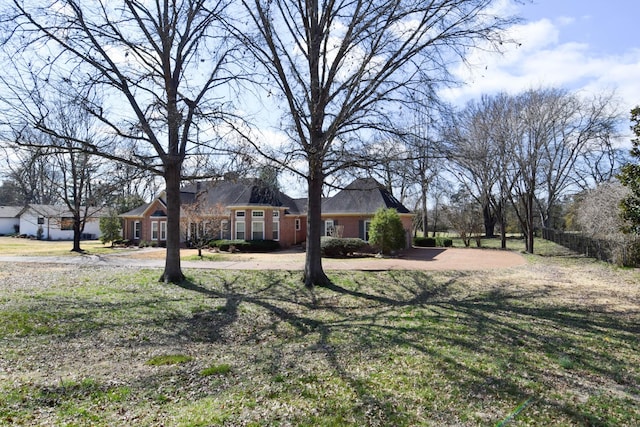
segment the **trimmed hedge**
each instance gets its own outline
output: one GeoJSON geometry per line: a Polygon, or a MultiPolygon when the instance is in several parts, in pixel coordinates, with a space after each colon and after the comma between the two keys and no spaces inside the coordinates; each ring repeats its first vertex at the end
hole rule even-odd
{"type": "Polygon", "coordinates": [[[365,247],[367,244],[364,240],[357,238],[343,238],[325,237],[327,236],[321,238],[321,252],[322,256],[331,257],[345,257],[365,247]]]}
{"type": "Polygon", "coordinates": [[[436,237],[436,246],[439,247],[451,247],[453,246],[453,242],[452,239],[443,237],[436,237]]]}
{"type": "Polygon", "coordinates": [[[413,245],[419,247],[452,247],[453,243],[452,239],[438,236],[434,238],[432,237],[414,237],[413,241],[413,245]]]}
{"type": "Polygon", "coordinates": [[[420,247],[434,247],[436,246],[436,242],[435,238],[427,237],[414,237],[413,242],[414,245],[420,247]]]}
{"type": "Polygon", "coordinates": [[[248,240],[250,241],[242,240],[215,240],[208,243],[212,247],[216,247],[223,251],[228,251],[232,245],[236,251],[243,252],[269,252],[279,250],[280,246],[279,242],[272,240],[248,240]]]}

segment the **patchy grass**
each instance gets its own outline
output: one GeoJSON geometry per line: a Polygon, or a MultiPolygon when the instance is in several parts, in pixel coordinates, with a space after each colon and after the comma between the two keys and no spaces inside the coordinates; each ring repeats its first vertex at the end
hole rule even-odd
{"type": "MultiPolygon", "coordinates": [[[[232,258],[223,254],[217,253],[211,253],[203,251],[202,256],[203,257],[197,256],[197,250],[195,254],[188,253],[184,250],[181,251],[185,255],[181,255],[181,259],[187,261],[226,261],[232,259],[232,258]]],[[[193,253],[193,250],[189,251],[193,253]]]]}
{"type": "Polygon", "coordinates": [[[331,272],[332,287],[304,289],[299,272],[187,271],[189,280],[180,286],[157,283],[157,270],[0,264],[0,425],[96,425],[195,426],[199,425],[396,426],[437,425],[479,426],[494,425],[524,426],[557,425],[637,426],[640,420],[640,277],[635,270],[624,270],[583,258],[533,256],[524,267],[482,272],[331,272]],[[153,367],[146,363],[157,355],[181,355],[190,362],[153,367]]]}
{"type": "Polygon", "coordinates": [[[231,366],[228,364],[221,364],[219,365],[213,365],[202,370],[201,373],[202,376],[221,375],[226,375],[230,373],[231,371],[231,366]]]}
{"type": "MultiPolygon", "coordinates": [[[[563,256],[573,254],[570,250],[545,239],[536,238],[534,242],[534,253],[538,255],[547,256],[563,256]]],[[[506,242],[507,250],[510,250],[520,252],[525,252],[526,248],[526,243],[523,237],[509,236],[506,242]]],[[[481,248],[490,249],[501,249],[501,240],[499,236],[494,238],[481,238],[481,248]]],[[[464,247],[463,240],[456,236],[452,236],[453,247],[464,247]]],[[[477,244],[474,238],[471,241],[470,248],[477,248],[477,244]]]]}
{"type": "MultiPolygon", "coordinates": [[[[79,256],[80,254],[71,251],[73,245],[73,241],[58,241],[36,240],[7,237],[0,237],[0,256],[79,256]]],[[[90,240],[88,241],[81,241],[80,247],[88,254],[104,254],[125,249],[114,249],[104,245],[99,240],[90,240]]]]}
{"type": "MultiPolygon", "coordinates": [[[[0,256],[81,256],[81,254],[71,251],[73,243],[70,241],[53,241],[24,239],[0,236],[0,256]]],[[[131,258],[150,259],[164,259],[166,251],[160,248],[145,249],[141,250],[135,247],[126,248],[116,247],[111,247],[110,244],[104,245],[99,240],[81,241],[81,248],[84,252],[84,255],[103,255],[121,253],[127,253],[131,258]]],[[[203,251],[203,258],[197,257],[197,250],[193,249],[181,249],[181,259],[188,261],[226,261],[228,257],[222,254],[203,251]]]]}
{"type": "Polygon", "coordinates": [[[156,356],[147,361],[146,364],[152,366],[176,365],[189,362],[193,360],[193,357],[185,355],[179,354],[174,354],[170,355],[162,355],[156,356]]]}

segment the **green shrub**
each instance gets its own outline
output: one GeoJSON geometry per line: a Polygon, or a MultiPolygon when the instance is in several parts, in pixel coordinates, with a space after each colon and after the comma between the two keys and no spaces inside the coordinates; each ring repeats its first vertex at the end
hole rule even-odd
{"type": "Polygon", "coordinates": [[[452,247],[453,243],[452,239],[439,236],[435,238],[435,245],[438,247],[452,247]]]}
{"type": "Polygon", "coordinates": [[[367,244],[364,240],[357,238],[338,238],[325,236],[321,238],[321,250],[322,256],[331,257],[345,257],[352,254],[365,247],[367,244]]]}
{"type": "Polygon", "coordinates": [[[248,250],[252,252],[271,252],[280,249],[280,245],[279,242],[272,240],[248,240],[249,246],[248,250]]]}
{"type": "Polygon", "coordinates": [[[209,242],[209,246],[218,248],[222,251],[228,251],[232,245],[236,251],[243,252],[271,252],[280,249],[280,245],[279,242],[272,240],[248,240],[250,241],[242,240],[214,240],[209,242]]]}
{"type": "Polygon", "coordinates": [[[228,240],[215,239],[217,240],[213,240],[209,241],[208,246],[211,248],[220,248],[220,247],[223,243],[227,241],[228,240]]]}
{"type": "Polygon", "coordinates": [[[419,247],[452,247],[453,243],[452,239],[438,236],[434,238],[432,237],[413,237],[413,245],[419,247]]]}
{"type": "Polygon", "coordinates": [[[420,247],[435,247],[436,245],[436,240],[435,238],[427,237],[414,237],[413,242],[414,245],[420,247]]]}
{"type": "Polygon", "coordinates": [[[99,226],[101,233],[100,239],[103,245],[111,241],[112,247],[116,241],[121,239],[121,221],[116,212],[115,211],[111,211],[109,216],[101,217],[99,220],[99,226]]]}
{"type": "Polygon", "coordinates": [[[369,232],[369,241],[371,245],[376,247],[384,254],[388,254],[395,250],[404,249],[406,245],[406,233],[399,215],[395,209],[391,209],[379,208],[376,212],[370,223],[369,232]]]}

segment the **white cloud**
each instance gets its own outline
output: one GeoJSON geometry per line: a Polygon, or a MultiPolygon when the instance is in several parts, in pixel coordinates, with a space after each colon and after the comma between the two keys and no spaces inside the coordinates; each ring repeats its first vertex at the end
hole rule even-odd
{"type": "Polygon", "coordinates": [[[460,105],[483,94],[502,91],[513,93],[541,86],[555,86],[564,87],[570,90],[583,90],[594,93],[615,89],[622,100],[623,112],[640,103],[640,81],[637,77],[640,73],[640,49],[629,50],[619,55],[604,55],[597,53],[586,43],[569,42],[559,43],[562,28],[572,22],[573,18],[560,18],[553,21],[547,19],[516,25],[510,28],[508,35],[522,44],[515,46],[509,46],[503,54],[490,53],[479,51],[473,53],[469,58],[470,66],[460,66],[453,72],[465,85],[444,90],[442,94],[448,101],[460,105]]]}

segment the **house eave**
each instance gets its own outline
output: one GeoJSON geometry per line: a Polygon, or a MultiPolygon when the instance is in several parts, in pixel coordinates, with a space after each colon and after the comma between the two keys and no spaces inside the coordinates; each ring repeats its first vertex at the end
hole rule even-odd
{"type": "MultiPolygon", "coordinates": [[[[320,217],[335,216],[345,216],[354,217],[371,216],[375,215],[375,212],[322,212],[320,217]]],[[[413,213],[409,212],[410,213],[398,213],[399,216],[404,217],[408,217],[413,216],[413,213]]]]}

